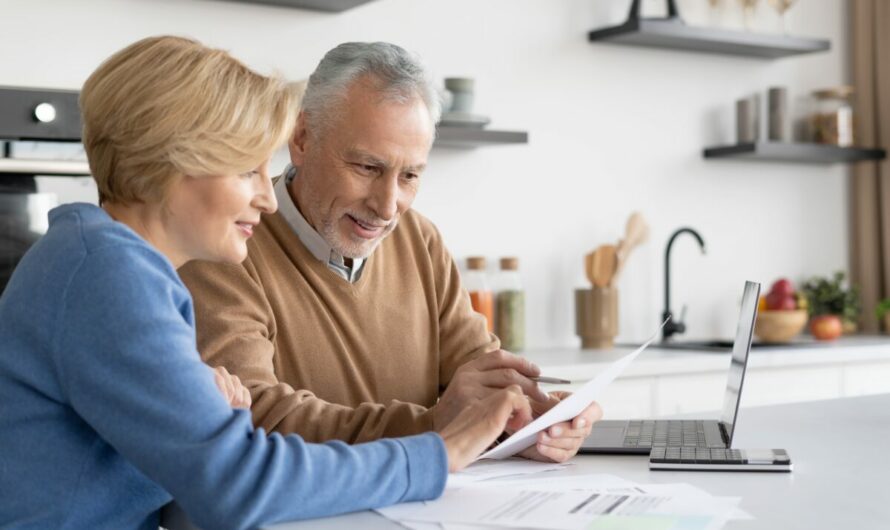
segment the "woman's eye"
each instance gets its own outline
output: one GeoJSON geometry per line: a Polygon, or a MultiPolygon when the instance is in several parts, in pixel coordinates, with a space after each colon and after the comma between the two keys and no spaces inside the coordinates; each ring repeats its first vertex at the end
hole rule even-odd
{"type": "Polygon", "coordinates": [[[253,178],[254,176],[259,174],[259,171],[256,170],[252,170],[241,174],[240,176],[243,178],[250,179],[248,178],[253,178]]]}

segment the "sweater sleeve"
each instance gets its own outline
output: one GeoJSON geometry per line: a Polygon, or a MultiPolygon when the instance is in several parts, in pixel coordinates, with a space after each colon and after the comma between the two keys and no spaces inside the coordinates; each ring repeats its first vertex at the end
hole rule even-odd
{"type": "Polygon", "coordinates": [[[354,407],[329,402],[318,397],[310,390],[298,388],[279,380],[275,370],[275,336],[277,331],[274,313],[249,257],[242,266],[195,262],[184,267],[178,271],[194,297],[197,330],[198,348],[204,361],[213,366],[222,366],[239,377],[251,393],[254,424],[269,431],[298,434],[308,441],[316,442],[340,440],[352,443],[416,434],[432,430],[432,416],[430,410],[420,405],[394,400],[387,403],[366,402],[354,407]]]}
{"type": "Polygon", "coordinates": [[[146,249],[118,247],[87,253],[66,290],[56,326],[53,355],[70,404],[97,433],[139,470],[170,492],[197,525],[210,528],[245,528],[288,520],[330,515],[406,501],[435,498],[442,491],[447,473],[447,458],[441,438],[434,434],[348,446],[338,441],[320,445],[307,444],[297,436],[265,435],[262,430],[253,431],[248,412],[230,409],[215,386],[210,368],[201,362],[194,344],[194,331],[187,318],[191,311],[189,295],[164,259],[146,249]]]}
{"type": "Polygon", "coordinates": [[[458,266],[445,246],[437,229],[429,222],[432,231],[427,243],[436,281],[436,292],[439,314],[439,336],[440,390],[445,389],[460,366],[481,354],[499,349],[501,344],[496,336],[488,332],[485,317],[473,310],[468,292],[462,285],[458,266]]]}

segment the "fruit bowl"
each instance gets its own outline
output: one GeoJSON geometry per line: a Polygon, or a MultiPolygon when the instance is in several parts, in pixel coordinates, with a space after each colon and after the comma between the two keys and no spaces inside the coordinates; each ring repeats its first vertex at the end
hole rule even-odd
{"type": "Polygon", "coordinates": [[[759,312],[756,319],[754,333],[762,342],[771,343],[782,343],[789,342],[803,330],[807,323],[808,319],[808,312],[804,309],[796,310],[765,310],[759,312]]]}

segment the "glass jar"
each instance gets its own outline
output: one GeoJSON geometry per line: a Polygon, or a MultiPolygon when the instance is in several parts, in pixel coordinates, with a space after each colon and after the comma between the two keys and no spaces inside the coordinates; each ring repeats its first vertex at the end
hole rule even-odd
{"type": "Polygon", "coordinates": [[[525,296],[520,275],[518,270],[519,262],[517,257],[505,257],[500,260],[500,272],[495,281],[496,303],[495,333],[499,338],[503,349],[513,352],[517,352],[525,349],[525,296]]]}
{"type": "Polygon", "coordinates": [[[486,261],[484,257],[475,257],[467,257],[467,274],[465,280],[465,286],[470,296],[472,306],[475,311],[481,314],[486,318],[487,328],[489,332],[494,332],[494,300],[493,293],[488,283],[485,270],[486,268],[486,261]]]}
{"type": "Polygon", "coordinates": [[[819,90],[813,92],[816,108],[811,117],[812,139],[817,143],[835,145],[843,147],[853,146],[855,142],[854,133],[854,114],[852,102],[853,86],[842,86],[834,88],[819,90]]]}

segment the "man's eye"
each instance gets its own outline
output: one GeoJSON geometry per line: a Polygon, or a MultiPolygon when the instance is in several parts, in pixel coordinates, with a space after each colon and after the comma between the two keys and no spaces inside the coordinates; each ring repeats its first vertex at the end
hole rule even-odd
{"type": "Polygon", "coordinates": [[[410,181],[417,180],[419,177],[419,175],[415,173],[407,173],[403,176],[408,180],[410,181]]]}
{"type": "Polygon", "coordinates": [[[377,166],[368,164],[362,164],[358,163],[360,164],[355,164],[355,166],[358,170],[364,174],[374,174],[380,171],[377,166]]]}

